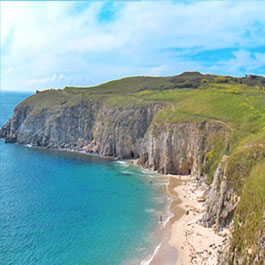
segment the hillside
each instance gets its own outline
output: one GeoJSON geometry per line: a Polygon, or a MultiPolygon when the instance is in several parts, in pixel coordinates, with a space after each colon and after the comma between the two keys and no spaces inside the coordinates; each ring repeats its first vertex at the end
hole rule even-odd
{"type": "Polygon", "coordinates": [[[232,226],[232,236],[229,246],[229,251],[219,259],[225,264],[264,264],[265,254],[265,78],[261,76],[254,76],[239,78],[227,76],[203,75],[198,72],[186,72],[180,75],[168,77],[134,77],[108,82],[95,87],[66,87],[61,90],[50,90],[39,92],[25,100],[16,107],[13,116],[2,128],[0,133],[6,142],[14,142],[50,148],[61,148],[75,150],[110,157],[138,159],[139,165],[167,174],[193,174],[205,180],[211,187],[206,201],[207,213],[201,222],[206,226],[232,226]]]}

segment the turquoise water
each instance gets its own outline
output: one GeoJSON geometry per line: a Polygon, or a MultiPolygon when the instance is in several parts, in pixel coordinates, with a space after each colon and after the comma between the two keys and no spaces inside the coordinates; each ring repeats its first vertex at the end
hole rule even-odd
{"type": "MultiPolygon", "coordinates": [[[[156,235],[157,224],[159,220],[160,212],[164,210],[166,205],[164,186],[160,183],[164,181],[149,174],[145,174],[138,169],[125,164],[116,163],[112,161],[69,152],[47,150],[40,148],[30,148],[14,144],[5,144],[1,139],[0,144],[0,226],[0,264],[28,265],[39,264],[55,265],[59,264],[66,265],[86,264],[97,265],[114,265],[125,264],[131,259],[136,265],[157,245],[159,240],[156,235]],[[124,171],[129,171],[133,175],[122,175],[124,171]],[[154,184],[149,184],[151,179],[154,184]]],[[[29,95],[25,93],[13,93],[1,92],[1,114],[0,125],[2,126],[12,114],[15,105],[29,95]]]]}

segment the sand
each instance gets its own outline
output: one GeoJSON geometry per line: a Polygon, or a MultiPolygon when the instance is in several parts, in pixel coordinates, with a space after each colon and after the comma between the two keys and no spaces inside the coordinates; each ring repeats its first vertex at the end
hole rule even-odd
{"type": "Polygon", "coordinates": [[[209,188],[206,185],[198,182],[195,177],[189,176],[169,176],[169,181],[167,189],[171,199],[170,210],[174,216],[170,219],[165,228],[160,246],[149,265],[218,265],[217,257],[219,251],[223,251],[229,233],[228,228],[221,232],[217,232],[212,228],[206,228],[198,223],[205,211],[203,199],[205,191],[209,188]]]}
{"type": "MultiPolygon", "coordinates": [[[[161,242],[154,252],[151,260],[145,261],[141,264],[147,265],[218,265],[218,261],[217,258],[220,252],[223,252],[226,246],[226,243],[230,234],[229,229],[225,228],[221,231],[215,231],[214,228],[207,228],[203,226],[199,222],[206,210],[204,199],[204,194],[209,188],[205,183],[201,182],[194,176],[167,175],[168,179],[167,191],[171,200],[170,205],[170,213],[172,216],[165,226],[161,224],[161,242]]],[[[130,160],[134,165],[138,166],[136,160],[130,160]]]]}

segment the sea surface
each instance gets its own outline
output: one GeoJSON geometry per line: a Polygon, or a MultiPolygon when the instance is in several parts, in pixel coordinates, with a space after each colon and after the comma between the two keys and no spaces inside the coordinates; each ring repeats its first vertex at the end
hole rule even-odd
{"type": "MultiPolygon", "coordinates": [[[[89,156],[85,154],[26,147],[16,144],[6,144],[1,139],[0,147],[0,265],[9,265],[100,265],[140,264],[142,259],[147,257],[159,243],[157,231],[160,215],[164,213],[167,206],[167,201],[164,183],[166,180],[121,161],[113,161],[89,156]]],[[[14,107],[30,94],[26,93],[6,92],[1,91],[0,127],[12,116],[14,107]]]]}

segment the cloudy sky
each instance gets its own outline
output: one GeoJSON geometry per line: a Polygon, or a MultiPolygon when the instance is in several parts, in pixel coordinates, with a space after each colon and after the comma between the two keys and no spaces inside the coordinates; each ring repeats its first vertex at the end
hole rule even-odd
{"type": "Polygon", "coordinates": [[[209,73],[240,76],[246,73],[265,74],[265,1],[237,1],[126,1],[106,2],[108,1],[72,2],[1,2],[1,90],[18,90],[33,91],[37,89],[56,88],[61,88],[67,85],[88,86],[123,77],[137,75],[167,76],[193,70],[209,73]]]}

